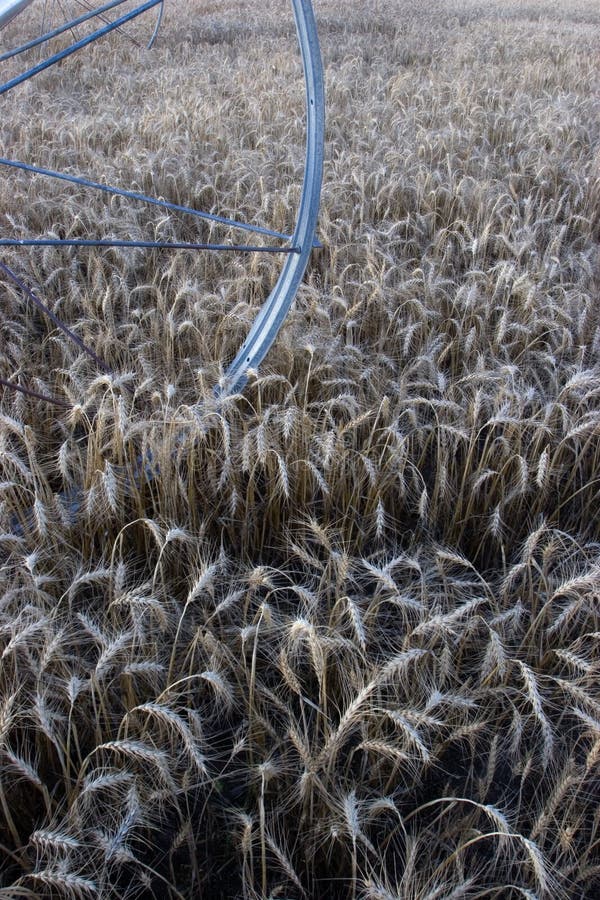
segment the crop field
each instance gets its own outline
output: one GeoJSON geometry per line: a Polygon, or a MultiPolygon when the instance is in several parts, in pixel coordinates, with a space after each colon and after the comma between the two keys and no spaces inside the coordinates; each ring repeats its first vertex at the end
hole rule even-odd
{"type": "MultiPolygon", "coordinates": [[[[107,366],[100,367],[0,271],[0,377],[32,392],[0,388],[0,898],[295,900],[592,900],[600,895],[600,15],[596,0],[510,2],[315,0],[326,77],[327,133],[319,239],[297,300],[273,348],[244,391],[216,406],[212,390],[240,345],[283,264],[279,256],[112,249],[0,248],[0,257],[107,366]]],[[[304,90],[290,3],[171,1],[152,51],[116,33],[0,98],[0,155],[78,174],[289,233],[294,226],[304,161],[304,90]]],[[[110,237],[189,241],[237,239],[214,224],[5,168],[0,171],[0,237],[110,237]]],[[[0,33],[3,47],[31,35],[35,25],[25,14],[0,33]]],[[[146,17],[127,29],[147,40],[154,21],[146,17]]],[[[20,58],[3,64],[2,81],[24,68],[20,58]]]]}

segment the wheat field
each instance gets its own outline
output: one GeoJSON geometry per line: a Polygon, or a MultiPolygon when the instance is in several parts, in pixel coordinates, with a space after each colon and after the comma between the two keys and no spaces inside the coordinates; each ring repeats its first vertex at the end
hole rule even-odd
{"type": "MultiPolygon", "coordinates": [[[[212,389],[240,345],[281,266],[280,257],[112,249],[4,249],[0,257],[106,365],[105,372],[0,272],[0,376],[49,399],[0,388],[0,898],[218,898],[318,900],[594,899],[600,892],[600,16],[593,0],[396,2],[314,0],[327,79],[326,161],[317,249],[293,309],[267,359],[243,391],[216,407],[212,389]]],[[[270,0],[261,14],[254,3],[171,0],[152,51],[117,33],[1,98],[0,155],[72,172],[290,233],[300,192],[304,148],[303,87],[290,5],[270,0]]],[[[196,241],[233,238],[215,225],[3,168],[0,181],[0,236],[112,237],[196,241]]],[[[31,33],[22,16],[0,34],[6,45],[31,33]]],[[[148,17],[128,27],[142,41],[154,25],[148,17]]],[[[4,63],[3,81],[23,65],[4,63]]]]}

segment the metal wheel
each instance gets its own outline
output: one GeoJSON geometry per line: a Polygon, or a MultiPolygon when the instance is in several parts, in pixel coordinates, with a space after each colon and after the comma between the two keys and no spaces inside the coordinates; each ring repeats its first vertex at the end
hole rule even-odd
{"type": "MultiPolygon", "coordinates": [[[[248,369],[257,369],[268,352],[289,310],[304,275],[315,240],[322,177],[324,136],[324,95],[322,66],[315,20],[311,0],[291,0],[301,57],[305,84],[306,149],[303,183],[293,235],[289,236],[265,227],[242,222],[119,187],[99,183],[87,174],[75,175],[38,166],[27,161],[1,157],[0,164],[6,171],[17,170],[67,182],[95,191],[161,207],[171,213],[179,212],[210,220],[233,230],[243,230],[258,235],[263,243],[244,244],[232,242],[217,244],[105,238],[61,238],[45,235],[34,235],[24,238],[4,234],[0,225],[0,247],[88,246],[157,249],[179,249],[208,252],[281,253],[284,261],[278,278],[245,340],[214,391],[216,398],[222,399],[241,390],[246,382],[248,369]]],[[[132,5],[132,0],[115,0],[101,4],[92,4],[84,0],[75,0],[80,13],[21,45],[4,50],[1,41],[6,31],[0,31],[0,97],[52,66],[75,54],[114,31],[123,31],[135,20],[154,11],[157,15],[148,44],[153,45],[161,22],[164,6],[163,0],[150,0],[132,5]],[[68,45],[32,64],[23,67],[23,71],[3,82],[1,64],[22,55],[31,61],[31,51],[45,47],[57,38],[70,32],[73,39],[68,45]],[[83,37],[78,31],[83,25],[87,30],[83,37]]],[[[0,0],[0,30],[17,16],[31,16],[37,0],[0,0]]],[[[49,309],[26,284],[23,278],[0,259],[0,270],[47,315],[53,315],[49,309]]],[[[76,340],[101,368],[107,369],[100,359],[71,333],[67,326],[54,317],[55,322],[71,339],[76,340]]],[[[36,393],[15,383],[0,379],[3,385],[28,393],[36,393]]],[[[64,3],[58,0],[59,9],[64,9],[64,3]]]]}

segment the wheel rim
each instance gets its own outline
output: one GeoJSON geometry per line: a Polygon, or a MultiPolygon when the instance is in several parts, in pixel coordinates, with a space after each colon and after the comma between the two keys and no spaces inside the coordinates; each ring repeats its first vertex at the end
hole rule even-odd
{"type": "Polygon", "coordinates": [[[242,389],[247,379],[247,370],[258,368],[272,345],[292,304],[307,267],[315,236],[319,209],[323,167],[325,118],[324,113],[324,88],[322,64],[315,19],[310,0],[292,0],[303,66],[306,89],[306,145],[305,166],[301,200],[292,242],[300,251],[297,255],[288,257],[276,284],[259,313],[249,334],[229,368],[216,392],[218,397],[223,397],[242,389]]]}

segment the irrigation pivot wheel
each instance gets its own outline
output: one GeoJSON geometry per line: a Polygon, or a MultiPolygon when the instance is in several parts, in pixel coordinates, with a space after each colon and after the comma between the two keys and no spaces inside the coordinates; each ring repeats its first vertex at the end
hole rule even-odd
{"type": "MultiPolygon", "coordinates": [[[[281,271],[243,343],[214,390],[218,400],[241,390],[246,382],[248,371],[257,369],[264,359],[277,335],[294,299],[307,267],[312,248],[318,243],[315,238],[321,191],[324,145],[324,93],[322,63],[315,19],[311,0],[291,0],[302,64],[305,86],[305,112],[306,134],[304,173],[295,226],[291,237],[263,226],[255,225],[133,191],[95,181],[90,175],[76,175],[39,166],[26,161],[0,157],[0,166],[66,182],[131,201],[153,204],[171,213],[179,212],[210,220],[228,228],[245,230],[260,236],[263,244],[168,242],[107,238],[61,238],[46,235],[16,237],[3,234],[0,226],[0,247],[94,246],[100,247],[181,249],[206,252],[281,253],[283,260],[281,271]]],[[[73,34],[73,42],[54,52],[5,81],[0,68],[0,97],[52,66],[64,60],[114,31],[123,31],[134,20],[152,11],[158,14],[148,46],[154,43],[162,18],[165,0],[112,0],[99,5],[82,0],[74,0],[81,11],[79,15],[14,48],[4,50],[0,42],[0,64],[48,44],[61,35],[73,34]],[[77,29],[85,24],[88,29],[83,37],[77,29]]],[[[6,25],[18,16],[29,16],[37,0],[0,0],[0,39],[6,25]]],[[[50,310],[25,283],[23,279],[0,259],[0,270],[45,313],[51,315],[50,310]]],[[[29,393],[33,392],[15,383],[0,379],[1,384],[29,393]]],[[[72,339],[76,339],[67,326],[55,319],[57,325],[72,339]]],[[[79,344],[102,367],[102,362],[90,349],[79,344]]],[[[63,9],[63,2],[57,0],[59,8],[63,9]]]]}

